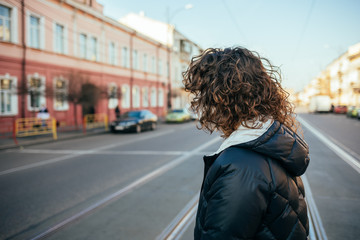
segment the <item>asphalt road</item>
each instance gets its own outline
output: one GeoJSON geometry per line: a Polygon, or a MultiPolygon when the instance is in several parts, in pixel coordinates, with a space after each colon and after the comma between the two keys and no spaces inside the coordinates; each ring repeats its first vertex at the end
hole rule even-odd
{"type": "Polygon", "coordinates": [[[327,239],[358,239],[360,235],[360,164],[360,120],[347,118],[343,115],[327,114],[300,114],[300,119],[311,125],[309,129],[303,125],[305,139],[310,147],[310,165],[305,175],[308,181],[314,200],[319,212],[319,216],[326,234],[327,239]],[[355,161],[358,165],[350,164],[345,161],[349,159],[355,161]],[[324,139],[320,141],[319,134],[323,135],[324,139]]]}
{"type": "MultiPolygon", "coordinates": [[[[104,134],[84,138],[31,146],[21,150],[0,151],[0,239],[39,239],[43,237],[47,239],[164,239],[168,236],[175,236],[168,239],[192,239],[193,221],[196,202],[203,175],[202,155],[218,150],[221,140],[218,135],[209,135],[196,129],[193,123],[167,125],[162,123],[157,130],[135,134],[104,134]]],[[[317,218],[319,228],[324,230],[323,239],[356,239],[360,234],[358,226],[360,222],[360,170],[343,160],[344,156],[335,151],[333,146],[319,138],[319,134],[324,134],[326,139],[342,149],[359,163],[359,121],[338,115],[317,115],[301,114],[300,119],[307,124],[303,126],[305,138],[310,146],[311,163],[304,178],[308,182],[307,197],[312,199],[318,214],[317,218]]]]}
{"type": "Polygon", "coordinates": [[[140,134],[108,134],[33,146],[20,150],[9,150],[0,152],[1,159],[0,168],[0,239],[30,239],[45,236],[49,239],[155,239],[194,196],[198,196],[203,170],[202,155],[216,151],[221,139],[215,135],[210,136],[196,129],[194,123],[162,125],[155,131],[144,132],[140,134]]]}

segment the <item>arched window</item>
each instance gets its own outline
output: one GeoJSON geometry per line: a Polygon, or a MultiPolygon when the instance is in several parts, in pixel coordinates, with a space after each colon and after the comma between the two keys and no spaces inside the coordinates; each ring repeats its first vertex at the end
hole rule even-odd
{"type": "Polygon", "coordinates": [[[158,61],[158,75],[162,75],[162,61],[160,58],[158,61]]]}
{"type": "Polygon", "coordinates": [[[127,68],[131,67],[130,66],[129,61],[129,52],[127,47],[125,45],[122,49],[121,55],[122,63],[121,62],[122,66],[122,67],[127,68]]]}
{"type": "Polygon", "coordinates": [[[133,97],[133,107],[135,108],[139,108],[140,106],[140,90],[138,86],[133,86],[133,93],[132,91],[133,97]]]}
{"type": "Polygon", "coordinates": [[[148,107],[149,105],[149,94],[148,87],[143,87],[142,90],[142,106],[144,107],[148,107]]]}
{"type": "Polygon", "coordinates": [[[144,72],[148,72],[148,57],[146,53],[143,55],[143,70],[144,72]]]}
{"type": "Polygon", "coordinates": [[[64,111],[69,109],[68,100],[67,101],[68,91],[68,81],[65,79],[61,77],[57,77],[53,79],[54,93],[54,109],[60,111],[64,111]]]}
{"type": "Polygon", "coordinates": [[[151,107],[156,107],[157,105],[157,96],[156,89],[157,88],[153,87],[151,89],[151,107]]]}
{"type": "Polygon", "coordinates": [[[109,96],[108,107],[110,109],[114,109],[118,104],[118,88],[116,84],[114,83],[110,83],[108,87],[108,98],[109,96]]]}
{"type": "Polygon", "coordinates": [[[46,106],[45,89],[45,78],[44,76],[40,76],[38,75],[40,74],[36,73],[33,75],[29,75],[28,78],[28,110],[32,111],[36,111],[40,110],[41,106],[44,105],[46,106]]]}
{"type": "Polygon", "coordinates": [[[0,116],[9,115],[16,115],[18,112],[18,98],[16,94],[17,86],[17,78],[8,74],[6,74],[0,76],[0,116]]]}
{"type": "Polygon", "coordinates": [[[161,88],[159,88],[158,93],[158,105],[159,107],[163,107],[164,105],[164,90],[161,88]]]}
{"type": "Polygon", "coordinates": [[[130,106],[130,87],[127,85],[123,85],[122,88],[122,108],[129,108],[130,106]]]}

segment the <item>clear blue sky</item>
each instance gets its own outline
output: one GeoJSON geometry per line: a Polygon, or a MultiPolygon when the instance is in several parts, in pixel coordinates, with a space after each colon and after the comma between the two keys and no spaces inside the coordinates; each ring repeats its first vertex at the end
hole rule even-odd
{"type": "Polygon", "coordinates": [[[157,20],[166,22],[167,18],[166,12],[168,7],[172,17],[171,24],[174,24],[179,31],[205,49],[211,47],[243,46],[258,52],[263,56],[269,58],[272,63],[281,68],[284,86],[299,91],[314,78],[330,63],[346,51],[348,47],[360,42],[360,0],[157,0],[153,1],[145,0],[97,0],[104,5],[104,14],[110,18],[118,19],[131,12],[138,13],[143,10],[146,16],[157,20]],[[177,11],[187,4],[193,4],[193,9],[177,11]]]}

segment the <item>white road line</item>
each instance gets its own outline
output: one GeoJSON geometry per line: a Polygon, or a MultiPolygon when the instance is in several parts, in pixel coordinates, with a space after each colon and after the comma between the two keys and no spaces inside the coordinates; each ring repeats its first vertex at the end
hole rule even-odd
{"type": "Polygon", "coordinates": [[[214,138],[208,142],[201,145],[195,149],[179,157],[157,169],[153,171],[133,182],[127,186],[111,194],[99,201],[95,203],[78,213],[72,216],[49,228],[48,229],[32,238],[32,240],[41,239],[59,230],[68,224],[94,211],[99,208],[104,206],[109,203],[122,197],[136,188],[141,186],[171,169],[188,159],[196,153],[213,144],[219,141],[219,138],[214,138]]]}
{"type": "Polygon", "coordinates": [[[326,145],[336,154],[347,163],[355,170],[359,173],[360,173],[360,162],[359,162],[353,157],[338,146],[330,140],[319,131],[313,127],[306,121],[302,118],[298,116],[297,119],[298,117],[299,122],[309,130],[321,141],[326,145]]]}
{"type": "MultiPolygon", "coordinates": [[[[167,155],[181,155],[186,153],[189,151],[155,151],[145,150],[123,151],[105,151],[83,150],[57,150],[35,149],[24,149],[20,152],[27,154],[27,153],[36,154],[61,154],[88,155],[160,155],[158,156],[167,155]]],[[[212,153],[210,152],[198,152],[194,154],[197,155],[208,155],[212,153]]]]}
{"type": "Polygon", "coordinates": [[[190,214],[189,212],[190,217],[185,223],[183,228],[182,228],[178,234],[174,239],[175,240],[180,240],[183,235],[189,227],[191,224],[191,223],[195,221],[196,214],[197,210],[197,204],[192,210],[190,214]]]}
{"type": "Polygon", "coordinates": [[[22,153],[43,154],[76,154],[85,155],[83,154],[92,155],[97,155],[97,154],[101,155],[105,154],[112,155],[123,155],[121,154],[128,155],[176,155],[180,155],[186,153],[186,151],[151,151],[145,150],[125,151],[98,151],[94,152],[94,150],[56,150],[36,149],[25,149],[20,152],[22,153]]]}
{"type": "MultiPolygon", "coordinates": [[[[30,164],[10,169],[0,172],[0,176],[16,172],[33,168],[50,164],[61,161],[70,159],[81,155],[94,153],[107,149],[112,148],[123,145],[130,144],[134,142],[140,141],[164,135],[175,131],[173,130],[167,130],[167,131],[156,133],[151,134],[144,136],[140,138],[135,138],[131,140],[127,141],[124,141],[104,146],[92,149],[92,150],[81,152],[83,151],[78,151],[65,156],[59,157],[54,158],[35,163],[30,164]]],[[[24,151],[22,150],[16,150],[19,151],[24,151]]]]}
{"type": "MultiPolygon", "coordinates": [[[[199,192],[189,202],[179,213],[163,231],[160,235],[157,236],[156,240],[179,240],[186,231],[190,224],[194,221],[196,214],[199,192]]],[[[311,189],[306,176],[303,174],[302,178],[306,192],[306,200],[308,205],[309,217],[309,222],[310,230],[309,234],[310,240],[327,240],[327,236],[324,228],[322,222],[318,209],[315,203],[311,189]]]]}
{"type": "Polygon", "coordinates": [[[37,167],[53,163],[65,160],[76,157],[81,155],[83,154],[70,154],[72,155],[68,155],[55,158],[44,161],[26,165],[14,168],[13,168],[0,172],[0,176],[12,173],[37,167]]]}
{"type": "Polygon", "coordinates": [[[312,230],[315,232],[310,232],[310,239],[313,240],[327,240],[327,236],[324,228],[322,222],[318,209],[315,203],[311,189],[308,181],[306,175],[304,175],[300,178],[302,178],[306,193],[306,201],[308,205],[309,215],[310,226],[310,230],[312,230]]]}
{"type": "Polygon", "coordinates": [[[163,132],[156,132],[158,133],[151,132],[150,131],[148,135],[145,135],[140,138],[135,138],[131,140],[124,142],[120,142],[104,146],[100,147],[99,147],[93,150],[99,151],[111,148],[116,147],[123,145],[129,144],[135,142],[137,142],[157,137],[168,134],[169,133],[175,132],[175,130],[173,129],[170,130],[167,130],[163,132]]]}
{"type": "Polygon", "coordinates": [[[330,136],[325,136],[331,141],[337,145],[346,152],[353,156],[359,163],[360,160],[360,155],[350,149],[332,137],[330,136]]]}
{"type": "Polygon", "coordinates": [[[156,237],[156,240],[173,240],[180,239],[194,219],[196,214],[197,207],[199,195],[199,191],[186,205],[170,223],[162,232],[161,234],[156,237]]]}

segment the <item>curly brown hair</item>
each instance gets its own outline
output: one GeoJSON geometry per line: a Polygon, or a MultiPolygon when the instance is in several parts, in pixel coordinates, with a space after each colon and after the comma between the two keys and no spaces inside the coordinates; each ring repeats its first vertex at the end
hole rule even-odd
{"type": "Polygon", "coordinates": [[[185,90],[192,94],[191,108],[193,112],[199,114],[199,129],[207,130],[211,133],[215,130],[220,130],[225,138],[229,137],[231,133],[238,129],[240,125],[250,128],[260,128],[263,122],[271,118],[278,121],[296,132],[297,126],[294,113],[294,107],[288,100],[289,95],[281,86],[281,76],[278,68],[274,67],[268,59],[258,56],[260,54],[241,47],[223,49],[215,48],[210,48],[192,59],[187,71],[183,73],[185,90]]]}

